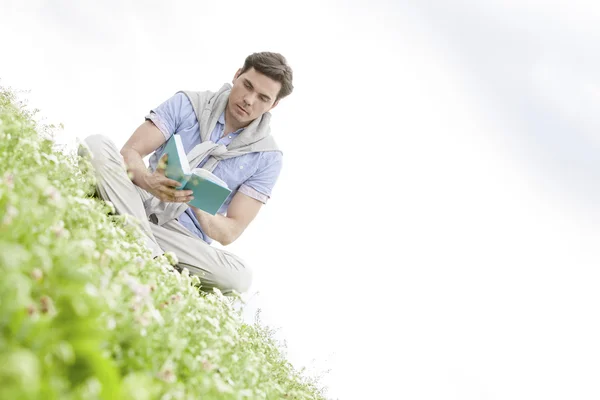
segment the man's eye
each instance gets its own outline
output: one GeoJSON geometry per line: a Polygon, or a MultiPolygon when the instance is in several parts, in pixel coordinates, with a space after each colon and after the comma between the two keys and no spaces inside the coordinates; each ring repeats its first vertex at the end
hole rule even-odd
{"type": "Polygon", "coordinates": [[[249,84],[248,83],[244,83],[244,86],[248,89],[250,89],[251,88],[249,84]]]}

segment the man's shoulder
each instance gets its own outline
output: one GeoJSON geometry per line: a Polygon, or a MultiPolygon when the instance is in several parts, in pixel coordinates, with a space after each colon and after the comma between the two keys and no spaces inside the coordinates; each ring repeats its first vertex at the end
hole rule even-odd
{"type": "Polygon", "coordinates": [[[185,90],[181,90],[176,93],[176,94],[182,96],[186,98],[191,102],[200,101],[205,97],[211,97],[216,92],[208,91],[199,91],[185,90]]]}
{"type": "Polygon", "coordinates": [[[282,151],[278,150],[261,151],[257,161],[258,167],[256,172],[258,173],[265,170],[270,170],[275,171],[281,169],[283,157],[282,151]]]}
{"type": "Polygon", "coordinates": [[[202,110],[206,108],[207,103],[215,96],[215,92],[209,91],[195,91],[184,90],[177,92],[177,96],[178,95],[184,98],[187,103],[191,105],[197,118],[201,115],[202,110]]]}
{"type": "Polygon", "coordinates": [[[231,89],[231,86],[228,84],[224,84],[218,91],[206,90],[196,91],[198,90],[180,90],[178,93],[184,94],[188,99],[194,106],[199,105],[204,105],[212,100],[221,93],[231,89]]]}

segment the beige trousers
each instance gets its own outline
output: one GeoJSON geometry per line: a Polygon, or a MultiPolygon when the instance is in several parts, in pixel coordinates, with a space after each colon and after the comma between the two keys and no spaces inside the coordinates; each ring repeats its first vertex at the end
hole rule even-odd
{"type": "MultiPolygon", "coordinates": [[[[112,202],[117,212],[122,215],[130,215],[138,222],[145,237],[147,247],[152,250],[154,257],[169,251],[175,253],[179,261],[179,268],[187,268],[190,272],[200,278],[203,290],[210,290],[214,287],[219,288],[225,295],[235,291],[241,293],[247,291],[251,283],[252,277],[251,271],[241,259],[230,252],[212,247],[189,231],[176,220],[172,220],[161,226],[155,224],[149,221],[143,203],[153,196],[134,184],[128,177],[124,161],[118,149],[110,139],[102,135],[92,135],[83,140],[91,153],[90,160],[95,170],[98,186],[98,191],[102,199],[112,202]]],[[[85,148],[80,148],[79,155],[89,157],[85,148]]]]}

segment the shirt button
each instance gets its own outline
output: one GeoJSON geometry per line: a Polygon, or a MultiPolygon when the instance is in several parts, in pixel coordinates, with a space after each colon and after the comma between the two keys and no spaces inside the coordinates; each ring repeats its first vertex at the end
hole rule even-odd
{"type": "Polygon", "coordinates": [[[230,135],[227,137],[230,139],[233,137],[230,135]]]}
{"type": "Polygon", "coordinates": [[[245,167],[242,165],[241,164],[239,168],[242,169],[245,167]]]}

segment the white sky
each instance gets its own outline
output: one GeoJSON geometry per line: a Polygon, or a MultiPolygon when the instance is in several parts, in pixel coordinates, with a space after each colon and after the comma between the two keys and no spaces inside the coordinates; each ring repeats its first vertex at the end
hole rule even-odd
{"type": "Polygon", "coordinates": [[[274,110],[273,131],[284,152],[284,168],[272,199],[246,233],[230,248],[254,266],[255,279],[248,314],[261,307],[263,322],[279,329],[278,337],[287,341],[289,359],[317,371],[332,369],[325,379],[331,397],[346,399],[594,399],[600,396],[599,250],[600,102],[599,10],[582,1],[435,1],[426,6],[418,2],[350,1],[258,2],[142,1],[42,1],[0,0],[0,85],[31,91],[25,97],[52,122],[66,124],[61,141],[68,142],[97,132],[109,135],[120,148],[148,111],[179,90],[215,90],[230,79],[249,53],[266,50],[282,52],[295,70],[295,92],[274,110]]]}

